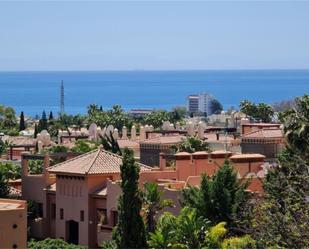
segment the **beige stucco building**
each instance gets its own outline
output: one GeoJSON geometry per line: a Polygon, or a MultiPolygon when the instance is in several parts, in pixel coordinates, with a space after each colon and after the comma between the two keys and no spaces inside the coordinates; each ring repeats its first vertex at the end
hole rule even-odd
{"type": "Polygon", "coordinates": [[[9,199],[0,199],[0,248],[27,248],[27,206],[26,201],[9,199]]]}

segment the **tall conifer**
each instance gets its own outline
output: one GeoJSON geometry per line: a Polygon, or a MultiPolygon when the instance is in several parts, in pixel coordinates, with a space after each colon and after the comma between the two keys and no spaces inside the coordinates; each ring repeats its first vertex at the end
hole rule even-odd
{"type": "Polygon", "coordinates": [[[122,194],[119,199],[118,207],[119,213],[119,222],[115,230],[114,236],[118,249],[129,248],[138,248],[140,249],[147,248],[145,228],[142,216],[141,215],[142,203],[142,199],[141,194],[138,188],[139,173],[140,169],[135,162],[132,150],[125,149],[122,164],[120,168],[121,170],[121,175],[122,183],[121,181],[122,194]]]}
{"type": "Polygon", "coordinates": [[[40,132],[43,130],[47,130],[48,128],[48,123],[46,114],[45,109],[42,113],[42,116],[39,122],[38,129],[39,133],[40,132]]]}
{"type": "Polygon", "coordinates": [[[24,115],[23,110],[20,115],[19,132],[20,131],[25,130],[26,126],[25,128],[25,124],[24,115]]]}

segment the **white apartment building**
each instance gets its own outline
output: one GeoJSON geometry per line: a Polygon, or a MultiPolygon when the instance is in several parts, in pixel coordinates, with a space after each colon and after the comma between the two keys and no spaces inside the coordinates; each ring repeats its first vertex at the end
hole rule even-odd
{"type": "Polygon", "coordinates": [[[198,107],[199,112],[202,112],[207,114],[207,116],[212,114],[211,111],[211,102],[213,99],[214,98],[210,95],[206,93],[203,93],[198,95],[199,102],[198,107]]]}
{"type": "Polygon", "coordinates": [[[206,113],[207,115],[207,116],[212,114],[211,111],[211,102],[213,99],[213,98],[210,94],[206,93],[200,93],[202,94],[194,95],[189,95],[188,97],[187,110],[190,112],[195,113],[199,112],[206,113]]]}

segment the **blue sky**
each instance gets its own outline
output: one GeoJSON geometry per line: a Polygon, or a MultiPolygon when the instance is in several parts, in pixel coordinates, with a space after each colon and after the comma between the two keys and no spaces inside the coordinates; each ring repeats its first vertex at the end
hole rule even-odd
{"type": "Polygon", "coordinates": [[[0,1],[0,71],[13,70],[130,70],[233,69],[286,69],[309,68],[309,1],[199,1],[128,1],[17,1],[0,1]]]}

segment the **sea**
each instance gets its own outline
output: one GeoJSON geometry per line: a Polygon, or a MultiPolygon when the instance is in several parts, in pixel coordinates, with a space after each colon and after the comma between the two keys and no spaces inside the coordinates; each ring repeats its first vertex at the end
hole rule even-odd
{"type": "Polygon", "coordinates": [[[169,110],[176,106],[186,106],[187,96],[191,94],[208,93],[212,95],[221,102],[225,109],[232,107],[238,109],[240,101],[247,99],[256,103],[263,102],[270,104],[284,100],[289,100],[309,92],[309,70],[210,70],[200,71],[195,71],[58,71],[0,72],[0,104],[14,107],[17,113],[24,111],[25,115],[32,116],[41,115],[43,109],[47,112],[51,111],[55,114],[59,113],[60,107],[60,87],[62,80],[64,85],[64,92],[65,112],[69,114],[86,114],[88,104],[96,104],[106,109],[111,107],[115,104],[120,104],[125,110],[138,109],[164,109],[169,110]]]}

